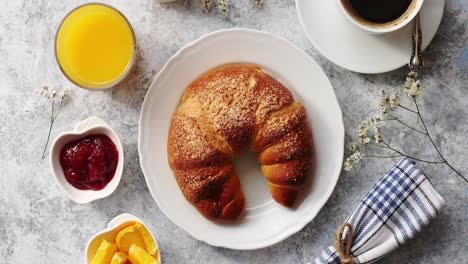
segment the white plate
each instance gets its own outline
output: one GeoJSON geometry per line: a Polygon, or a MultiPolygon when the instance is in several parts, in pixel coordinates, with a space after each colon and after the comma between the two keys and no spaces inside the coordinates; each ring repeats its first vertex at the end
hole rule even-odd
{"type": "Polygon", "coordinates": [[[151,193],[160,208],[170,220],[197,239],[215,246],[244,250],[262,248],[276,243],[297,232],[313,219],[328,199],[334,189],[341,170],[344,145],[344,130],[340,108],[329,80],[315,61],[305,53],[286,40],[268,33],[247,29],[230,29],[211,33],[202,37],[183,48],[169,60],[153,81],[147,93],[142,107],[139,124],[139,153],[141,166],[151,193]],[[314,135],[317,164],[314,174],[315,181],[304,201],[294,210],[283,208],[273,201],[259,167],[254,161],[252,155],[244,155],[241,162],[237,162],[236,166],[246,198],[246,215],[238,222],[231,224],[218,224],[205,219],[194,207],[185,200],[168,165],[167,156],[167,138],[170,121],[183,92],[190,82],[206,71],[223,64],[241,62],[258,64],[267,72],[276,78],[292,91],[296,98],[302,102],[307,111],[314,135]]]}
{"type": "MultiPolygon", "coordinates": [[[[398,31],[385,34],[370,34],[358,28],[349,21],[340,13],[335,1],[327,0],[296,0],[296,6],[300,22],[307,36],[318,51],[324,56],[334,63],[349,70],[362,73],[381,73],[396,69],[408,63],[411,53],[411,37],[414,27],[414,21],[398,31]]],[[[420,20],[423,39],[422,44],[423,50],[427,47],[435,35],[440,24],[444,8],[445,0],[425,0],[420,12],[420,20]]]]}

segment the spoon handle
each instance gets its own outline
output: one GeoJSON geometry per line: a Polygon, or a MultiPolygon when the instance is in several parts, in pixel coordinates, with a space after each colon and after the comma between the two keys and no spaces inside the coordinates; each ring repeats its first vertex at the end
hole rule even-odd
{"type": "Polygon", "coordinates": [[[409,65],[410,70],[414,72],[418,75],[421,73],[423,66],[423,62],[421,48],[422,36],[420,24],[420,14],[417,14],[416,18],[415,19],[415,29],[413,34],[412,35],[412,53],[409,65]]]}

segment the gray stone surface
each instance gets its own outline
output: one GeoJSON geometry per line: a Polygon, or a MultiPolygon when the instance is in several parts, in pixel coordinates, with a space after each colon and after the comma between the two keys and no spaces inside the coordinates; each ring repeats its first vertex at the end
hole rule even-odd
{"type": "MultiPolygon", "coordinates": [[[[60,87],[72,87],[58,69],[53,56],[54,31],[67,11],[85,1],[2,0],[0,8],[0,263],[82,263],[87,240],[117,214],[127,212],[140,216],[157,235],[164,263],[306,263],[332,241],[336,229],[362,197],[394,162],[389,160],[365,160],[350,173],[342,173],[333,195],[316,218],[301,231],[280,243],[265,249],[250,251],[237,251],[213,247],[194,239],[167,219],[152,200],[139,166],[137,147],[138,120],[141,104],[152,79],[170,56],[187,43],[211,31],[231,27],[247,27],[268,31],[290,40],[309,54],[321,65],[333,84],[343,111],[347,143],[351,140],[359,121],[372,111],[381,88],[396,89],[401,85],[407,70],[401,69],[379,75],[363,75],[344,70],[323,58],[306,38],[299,25],[293,0],[267,0],[263,10],[254,9],[250,0],[231,1],[230,18],[224,19],[214,12],[204,15],[198,8],[198,0],[186,1],[168,8],[162,8],[157,0],[107,1],[125,13],[135,28],[142,59],[135,72],[126,82],[111,90],[102,92],[91,92],[73,87],[69,103],[64,108],[56,123],[52,137],[73,127],[74,123],[93,115],[100,116],[112,125],[120,136],[125,150],[126,161],[122,181],[114,194],[107,198],[85,205],[78,205],[68,199],[54,181],[47,161],[39,159],[47,131],[49,107],[45,100],[34,94],[34,90],[45,84],[60,87]]],[[[444,154],[466,175],[468,171],[466,160],[468,153],[468,67],[467,2],[462,0],[448,0],[440,30],[425,53],[426,69],[424,76],[423,107],[428,124],[444,154]]],[[[448,204],[436,220],[412,241],[384,259],[380,263],[466,263],[468,238],[467,184],[445,167],[420,164],[448,204]]],[[[392,134],[395,144],[399,144],[404,150],[423,157],[435,157],[428,142],[414,134],[400,129],[392,134]]]]}

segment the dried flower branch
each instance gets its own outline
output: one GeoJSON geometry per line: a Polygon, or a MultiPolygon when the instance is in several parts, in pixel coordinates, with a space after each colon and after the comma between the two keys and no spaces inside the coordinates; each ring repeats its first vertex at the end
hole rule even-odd
{"type": "Polygon", "coordinates": [[[202,7],[202,11],[205,13],[207,13],[211,11],[212,1],[210,0],[201,0],[202,7]]]}
{"type": "MultiPolygon", "coordinates": [[[[228,15],[228,0],[217,0],[217,7],[221,14],[225,17],[229,16],[228,15]]],[[[204,13],[208,13],[211,11],[212,5],[212,0],[200,0],[201,2],[201,9],[204,13]]],[[[255,6],[259,8],[263,6],[264,2],[264,0],[254,0],[254,2],[255,6]]]]}
{"type": "Polygon", "coordinates": [[[50,124],[46,143],[43,150],[41,158],[44,159],[50,138],[53,125],[62,107],[64,101],[69,95],[69,89],[66,88],[62,90],[60,95],[59,98],[58,106],[56,108],[56,104],[55,100],[57,97],[57,91],[54,89],[49,89],[48,85],[39,90],[35,93],[45,97],[51,104],[51,109],[50,124]]]}
{"type": "Polygon", "coordinates": [[[218,9],[223,16],[226,17],[227,17],[228,13],[228,0],[218,0],[218,1],[217,5],[218,9]]]}
{"type": "Polygon", "coordinates": [[[384,158],[407,157],[414,160],[427,163],[440,164],[444,164],[467,182],[467,178],[465,177],[448,162],[446,158],[441,152],[439,148],[435,143],[430,133],[422,116],[418,103],[418,98],[422,92],[420,82],[417,75],[414,71],[410,71],[403,86],[403,93],[407,95],[408,100],[414,105],[415,110],[401,104],[400,92],[391,93],[389,97],[386,91],[382,91],[380,95],[378,106],[381,117],[369,117],[360,123],[357,130],[358,142],[352,142],[347,148],[352,154],[344,161],[344,169],[349,172],[362,158],[384,158]],[[391,142],[384,139],[381,133],[381,122],[395,121],[404,126],[427,137],[436,151],[439,158],[438,160],[427,160],[409,155],[391,145],[391,142]],[[400,108],[413,114],[417,115],[417,121],[421,123],[422,127],[417,127],[404,121],[394,113],[395,108],[400,108]],[[390,152],[386,154],[370,154],[367,149],[368,145],[375,146],[390,152]],[[371,127],[373,128],[373,133],[368,132],[371,127]]]}
{"type": "Polygon", "coordinates": [[[256,6],[258,7],[262,7],[264,2],[264,0],[254,0],[256,6]]]}

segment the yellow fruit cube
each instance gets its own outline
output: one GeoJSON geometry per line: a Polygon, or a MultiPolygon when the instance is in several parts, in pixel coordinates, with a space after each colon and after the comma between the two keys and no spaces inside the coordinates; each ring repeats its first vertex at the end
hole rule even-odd
{"type": "Polygon", "coordinates": [[[129,249],[129,259],[132,264],[159,264],[157,260],[150,254],[147,251],[140,247],[134,244],[132,244],[129,249]]]}
{"type": "Polygon", "coordinates": [[[126,253],[120,252],[116,252],[113,257],[111,261],[111,264],[122,264],[126,263],[127,259],[128,259],[128,255],[126,253]]]}
{"type": "Polygon", "coordinates": [[[118,247],[114,244],[107,241],[103,239],[91,262],[91,264],[108,264],[110,263],[113,256],[116,252],[118,247]]]}
{"type": "Polygon", "coordinates": [[[129,252],[130,245],[133,244],[143,248],[145,247],[145,245],[135,225],[133,225],[125,228],[118,233],[116,237],[116,243],[120,251],[125,252],[129,252]]]}
{"type": "Polygon", "coordinates": [[[135,225],[140,235],[144,242],[146,251],[152,255],[154,256],[158,250],[155,242],[151,234],[150,233],[141,223],[137,222],[135,225]]]}

